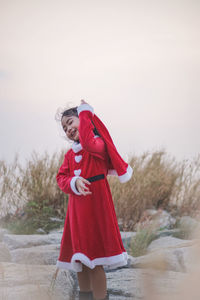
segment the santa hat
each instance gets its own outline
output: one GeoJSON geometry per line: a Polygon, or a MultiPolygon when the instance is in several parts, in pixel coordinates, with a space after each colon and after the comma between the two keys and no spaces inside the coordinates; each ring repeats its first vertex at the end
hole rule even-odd
{"type": "Polygon", "coordinates": [[[93,108],[88,104],[81,104],[77,109],[79,115],[82,111],[88,111],[92,112],[93,118],[92,116],[92,121],[95,127],[104,141],[106,145],[108,154],[109,156],[109,169],[108,174],[111,175],[117,175],[121,183],[127,182],[131,177],[133,172],[133,170],[122,158],[118,152],[107,129],[105,125],[103,123],[93,112],[93,108]]]}

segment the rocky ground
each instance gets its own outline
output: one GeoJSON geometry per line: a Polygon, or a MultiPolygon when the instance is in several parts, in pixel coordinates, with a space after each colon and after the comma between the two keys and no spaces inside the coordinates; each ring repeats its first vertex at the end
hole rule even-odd
{"type": "MultiPolygon", "coordinates": [[[[62,234],[62,230],[49,233],[45,235],[14,235],[7,232],[3,229],[0,229],[0,299],[5,300],[45,299],[52,300],[77,299],[78,287],[76,273],[67,271],[59,271],[56,280],[54,280],[56,269],[55,265],[59,252],[60,242],[62,234]]],[[[151,299],[150,295],[154,295],[154,299],[167,299],[170,293],[178,294],[180,283],[187,279],[188,274],[195,264],[194,254],[199,244],[198,240],[184,240],[170,236],[168,230],[166,234],[159,234],[156,239],[148,246],[147,255],[136,257],[129,256],[128,266],[115,270],[106,272],[110,299],[116,300],[133,299],[151,299]]],[[[134,232],[121,232],[122,238],[125,246],[128,247],[131,239],[135,234],[134,232]]]]}

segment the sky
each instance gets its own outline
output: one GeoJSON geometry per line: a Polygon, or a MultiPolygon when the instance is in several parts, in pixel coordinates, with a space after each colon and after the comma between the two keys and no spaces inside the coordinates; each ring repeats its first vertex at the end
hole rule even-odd
{"type": "Polygon", "coordinates": [[[94,107],[95,112],[107,126],[120,153],[126,159],[133,154],[139,155],[146,151],[155,151],[164,148],[170,154],[182,160],[193,157],[200,153],[200,86],[199,82],[200,76],[200,1],[196,0],[93,0],[0,0],[0,158],[12,163],[17,152],[22,161],[29,158],[33,150],[42,154],[46,151],[50,153],[68,148],[70,144],[64,139],[55,118],[56,110],[70,105],[79,105],[82,98],[94,107]]]}

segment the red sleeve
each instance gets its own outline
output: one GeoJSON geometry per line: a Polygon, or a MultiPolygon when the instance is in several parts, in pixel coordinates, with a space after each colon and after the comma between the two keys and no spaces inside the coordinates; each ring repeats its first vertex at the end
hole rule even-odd
{"type": "Polygon", "coordinates": [[[93,131],[94,130],[94,126],[92,123],[92,119],[93,115],[91,111],[88,111],[84,110],[80,112],[79,117],[80,121],[79,130],[79,139],[83,149],[95,156],[104,160],[106,159],[106,147],[104,142],[102,138],[100,137],[95,137],[95,135],[93,131]]]}
{"type": "Polygon", "coordinates": [[[69,194],[73,194],[80,195],[80,194],[77,190],[75,185],[76,179],[80,176],[70,176],[69,168],[69,164],[67,155],[66,153],[64,160],[64,161],[60,168],[56,177],[57,183],[59,187],[64,193],[69,194]]]}

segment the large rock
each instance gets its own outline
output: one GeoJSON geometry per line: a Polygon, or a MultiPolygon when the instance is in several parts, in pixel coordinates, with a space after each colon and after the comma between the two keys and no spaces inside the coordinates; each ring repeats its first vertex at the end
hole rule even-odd
{"type": "Polygon", "coordinates": [[[0,242],[4,241],[3,240],[4,235],[9,232],[7,231],[9,230],[2,228],[0,228],[0,242]]]}
{"type": "Polygon", "coordinates": [[[60,244],[56,245],[48,245],[38,246],[27,248],[20,248],[13,250],[10,252],[12,257],[12,262],[23,264],[27,264],[32,265],[30,264],[50,265],[55,265],[59,255],[60,249],[60,244]]]}
{"type": "Polygon", "coordinates": [[[56,281],[52,281],[56,269],[55,266],[26,265],[22,265],[10,263],[2,263],[0,266],[0,299],[13,300],[13,299],[18,300],[37,300],[69,300],[72,295],[73,291],[73,283],[71,278],[69,278],[69,272],[65,271],[59,271],[56,281]]]}
{"type": "Polygon", "coordinates": [[[151,242],[147,249],[148,253],[149,252],[159,249],[166,248],[179,248],[186,247],[194,245],[194,242],[190,240],[184,240],[176,238],[169,236],[165,237],[162,237],[151,242]]]}
{"type": "Polygon", "coordinates": [[[11,255],[9,250],[7,246],[5,245],[7,244],[1,243],[0,244],[0,262],[11,262],[11,255]]]}
{"type": "Polygon", "coordinates": [[[186,248],[164,249],[160,249],[156,251],[150,253],[144,256],[134,257],[129,257],[128,263],[130,267],[135,268],[150,268],[164,271],[169,270],[167,271],[184,272],[190,270],[191,260],[191,246],[186,248]]]}
{"type": "Polygon", "coordinates": [[[108,290],[110,294],[110,299],[116,300],[127,299],[132,299],[136,300],[143,299],[149,299],[148,294],[150,292],[149,287],[153,288],[156,295],[167,295],[171,292],[178,290],[178,286],[183,279],[185,279],[186,274],[181,273],[171,272],[164,272],[155,270],[147,269],[146,270],[142,269],[121,269],[115,272],[111,272],[107,273],[107,280],[108,290]]]}
{"type": "MultiPolygon", "coordinates": [[[[194,263],[193,258],[193,253],[195,250],[195,246],[197,242],[198,241],[192,240],[184,240],[172,237],[163,237],[161,238],[153,241],[149,246],[147,250],[148,250],[149,256],[147,256],[146,260],[144,258],[144,262],[145,261],[152,258],[155,256],[155,259],[162,261],[165,266],[166,270],[171,270],[179,272],[182,272],[189,271],[192,267],[194,263]]],[[[142,260],[141,258],[140,263],[142,260]]]]}
{"type": "Polygon", "coordinates": [[[193,218],[192,218],[189,216],[184,216],[179,219],[179,228],[182,232],[182,234],[188,238],[192,238],[196,235],[199,235],[200,231],[200,222],[199,222],[193,218]]]}
{"type": "Polygon", "coordinates": [[[61,242],[62,234],[63,233],[51,233],[53,234],[41,235],[21,235],[5,234],[3,238],[3,241],[6,245],[7,243],[8,248],[11,250],[19,248],[25,248],[43,245],[52,244],[58,244],[61,242]]]}
{"type": "Polygon", "coordinates": [[[153,226],[154,228],[159,230],[160,228],[165,229],[169,229],[173,228],[176,222],[176,219],[171,216],[167,211],[160,209],[157,210],[153,209],[148,209],[144,211],[139,222],[136,226],[137,227],[138,225],[139,229],[142,225],[143,227],[148,226],[153,226]]]}

